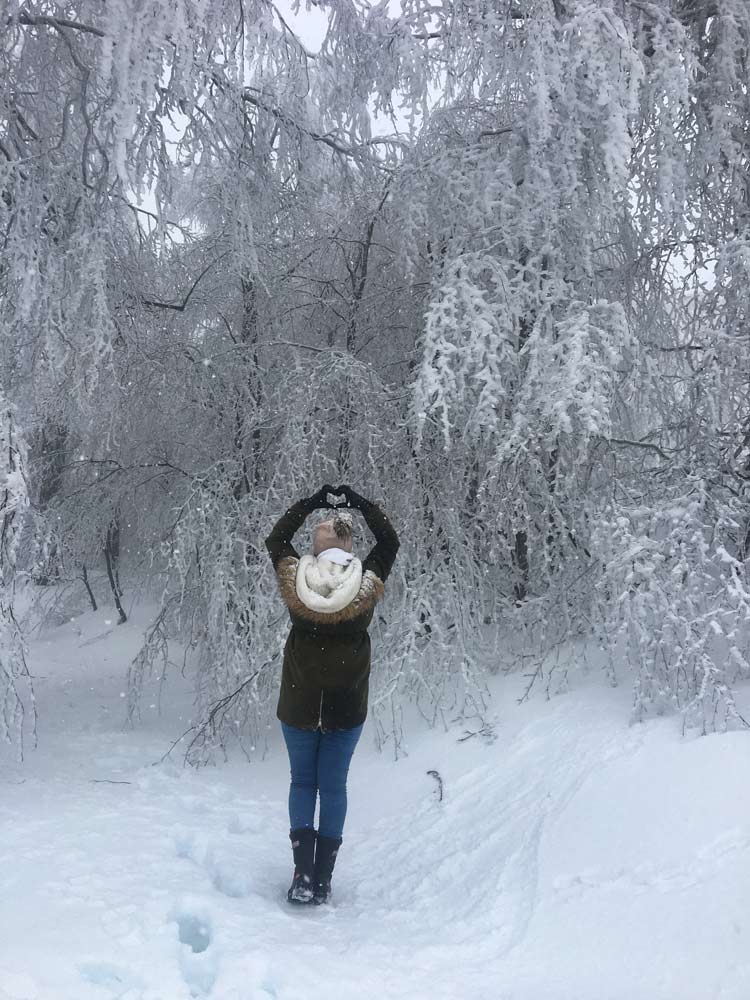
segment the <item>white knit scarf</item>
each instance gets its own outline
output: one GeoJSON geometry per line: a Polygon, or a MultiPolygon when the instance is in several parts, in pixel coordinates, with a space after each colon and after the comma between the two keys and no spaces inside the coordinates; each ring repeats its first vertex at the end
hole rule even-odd
{"type": "Polygon", "coordinates": [[[311,610],[323,612],[333,612],[340,611],[350,603],[359,592],[362,580],[362,565],[360,560],[354,556],[346,566],[323,557],[307,554],[300,558],[296,574],[296,589],[299,599],[311,610]]]}

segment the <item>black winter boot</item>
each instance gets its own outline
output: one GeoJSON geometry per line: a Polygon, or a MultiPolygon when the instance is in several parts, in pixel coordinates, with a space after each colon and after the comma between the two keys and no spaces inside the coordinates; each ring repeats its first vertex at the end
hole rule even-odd
{"type": "Polygon", "coordinates": [[[331,894],[331,878],[339,848],[342,842],[342,838],[328,838],[318,834],[315,857],[313,883],[313,902],[318,905],[328,902],[331,894]]]}
{"type": "Polygon", "coordinates": [[[313,828],[301,828],[290,831],[290,839],[292,843],[295,869],[292,883],[287,894],[288,901],[292,903],[311,903],[313,896],[313,879],[316,832],[313,828]]]}

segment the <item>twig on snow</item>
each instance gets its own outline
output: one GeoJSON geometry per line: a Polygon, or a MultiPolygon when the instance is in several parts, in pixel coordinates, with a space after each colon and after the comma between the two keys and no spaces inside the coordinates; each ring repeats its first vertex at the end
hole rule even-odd
{"type": "Polygon", "coordinates": [[[437,783],[438,789],[438,801],[443,801],[443,782],[442,778],[437,770],[432,769],[425,772],[434,778],[437,783]]]}

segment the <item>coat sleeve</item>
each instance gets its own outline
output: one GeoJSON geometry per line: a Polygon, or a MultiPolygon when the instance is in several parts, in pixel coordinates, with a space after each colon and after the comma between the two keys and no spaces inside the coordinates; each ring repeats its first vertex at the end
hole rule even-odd
{"type": "Polygon", "coordinates": [[[306,500],[300,500],[291,506],[278,520],[265,540],[265,544],[275,569],[281,559],[291,556],[299,559],[299,555],[292,543],[293,536],[302,525],[313,509],[306,500]]]}
{"type": "Polygon", "coordinates": [[[360,509],[368,526],[375,537],[376,543],[366,557],[363,563],[363,571],[371,570],[384,584],[391,571],[400,545],[399,538],[388,517],[377,504],[367,502],[360,505],[360,509]]]}

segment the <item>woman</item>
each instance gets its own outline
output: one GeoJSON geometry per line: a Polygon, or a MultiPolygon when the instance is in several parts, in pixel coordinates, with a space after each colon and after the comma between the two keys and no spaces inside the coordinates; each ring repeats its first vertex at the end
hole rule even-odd
{"type": "Polygon", "coordinates": [[[289,611],[292,624],[284,649],[281,684],[277,712],[289,754],[291,773],[289,800],[290,830],[295,870],[288,896],[290,903],[326,903],[330,895],[331,876],[342,835],[347,803],[346,782],[349,764],[366,719],[370,665],[370,638],[367,630],[400,546],[397,534],[381,509],[345,485],[335,488],[325,485],[314,495],[297,502],[279,519],[265,542],[273,563],[282,597],[289,611]],[[377,541],[362,563],[352,553],[351,515],[338,510],[343,507],[359,509],[377,541]],[[292,544],[292,537],[313,510],[334,509],[334,517],[314,528],[312,554],[300,557],[292,544]],[[318,831],[313,827],[318,794],[320,799],[318,831]],[[328,502],[328,493],[346,498],[339,504],[328,502]]]}

